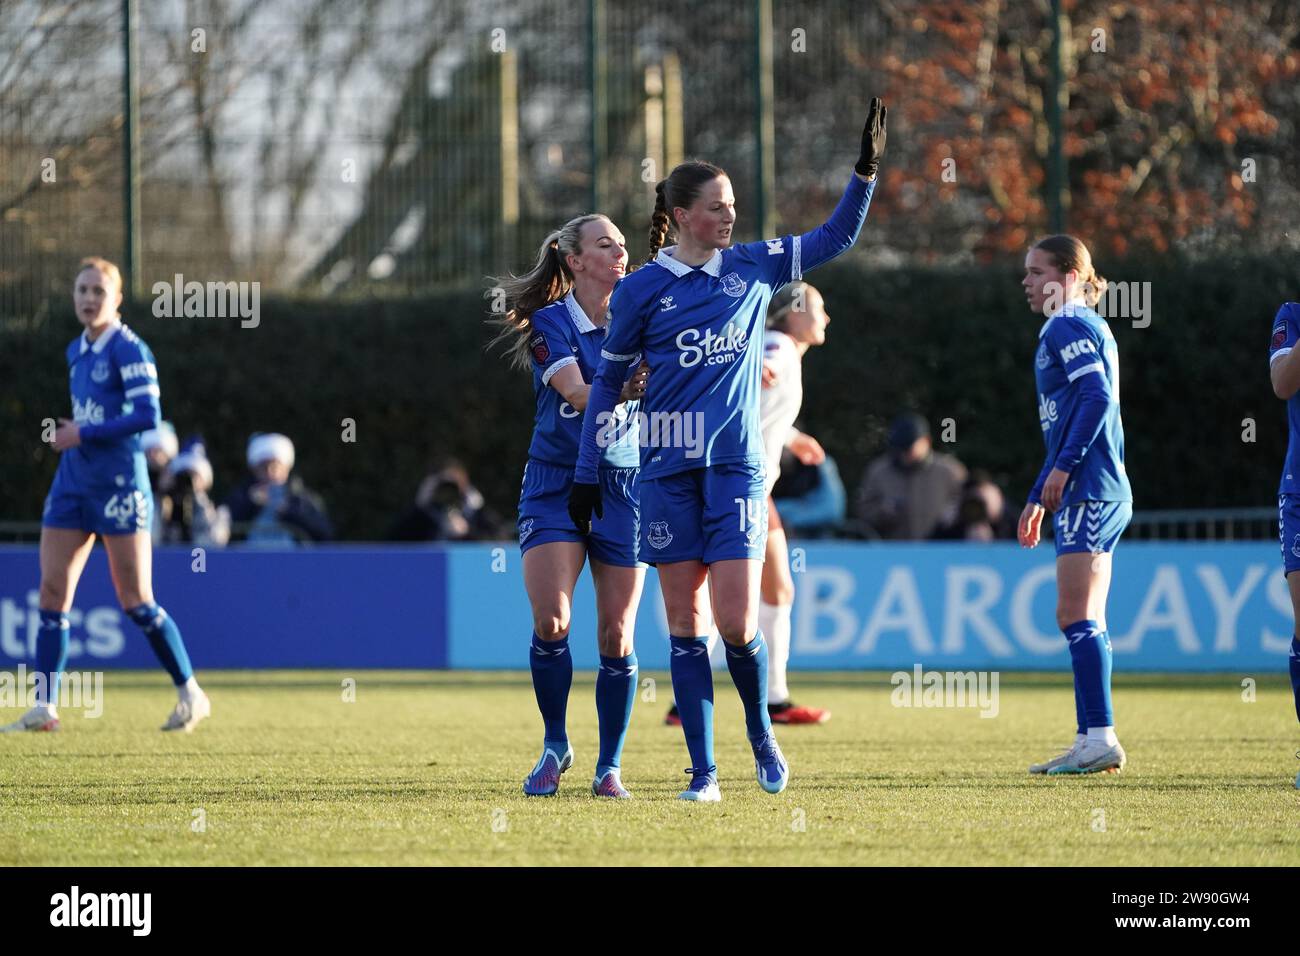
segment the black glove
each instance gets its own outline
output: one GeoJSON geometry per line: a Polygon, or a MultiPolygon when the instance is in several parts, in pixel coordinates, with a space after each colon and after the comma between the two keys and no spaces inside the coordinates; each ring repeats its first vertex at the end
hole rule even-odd
{"type": "Polygon", "coordinates": [[[597,518],[603,518],[603,507],[599,485],[574,482],[571,487],[568,503],[569,514],[577,530],[585,535],[591,532],[591,515],[593,510],[597,518]]]}
{"type": "Polygon", "coordinates": [[[871,100],[868,117],[863,132],[860,158],[854,166],[856,172],[868,178],[876,176],[880,160],[884,153],[886,141],[887,108],[884,108],[880,98],[875,97],[871,100]]]}

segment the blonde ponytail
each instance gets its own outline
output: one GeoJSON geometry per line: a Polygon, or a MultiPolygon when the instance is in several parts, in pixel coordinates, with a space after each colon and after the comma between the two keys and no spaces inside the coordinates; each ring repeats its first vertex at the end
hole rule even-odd
{"type": "Polygon", "coordinates": [[[534,313],[566,296],[573,286],[573,276],[565,258],[571,254],[579,254],[581,229],[590,221],[607,218],[599,214],[587,214],[571,220],[547,236],[539,249],[534,267],[522,275],[493,280],[495,286],[484,293],[485,298],[495,298],[504,294],[505,312],[489,319],[487,323],[498,330],[487,346],[489,350],[504,344],[504,354],[512,368],[527,369],[530,361],[529,339],[533,331],[531,318],[534,313]]]}

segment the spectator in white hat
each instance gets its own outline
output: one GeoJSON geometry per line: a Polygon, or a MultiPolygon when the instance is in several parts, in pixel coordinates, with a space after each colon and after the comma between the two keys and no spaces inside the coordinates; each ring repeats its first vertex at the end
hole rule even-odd
{"type": "Polygon", "coordinates": [[[262,545],[292,545],[308,541],[324,541],[334,538],[334,531],[320,498],[305,487],[300,478],[291,476],[295,460],[294,445],[288,437],[277,433],[256,433],[249,439],[247,459],[251,474],[226,502],[232,521],[249,524],[247,542],[262,545]]]}

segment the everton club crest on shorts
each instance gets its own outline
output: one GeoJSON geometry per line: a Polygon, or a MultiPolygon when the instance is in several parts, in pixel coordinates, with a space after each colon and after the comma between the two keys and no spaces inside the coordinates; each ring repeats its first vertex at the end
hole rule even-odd
{"type": "Polygon", "coordinates": [[[674,540],[667,521],[653,521],[648,524],[647,541],[653,548],[662,549],[668,546],[674,540]]]}

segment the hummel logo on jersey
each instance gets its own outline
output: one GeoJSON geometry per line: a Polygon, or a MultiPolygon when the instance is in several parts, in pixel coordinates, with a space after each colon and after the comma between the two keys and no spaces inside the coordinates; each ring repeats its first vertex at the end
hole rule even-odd
{"type": "Polygon", "coordinates": [[[1087,339],[1082,339],[1072,343],[1061,350],[1061,355],[1063,362],[1068,363],[1083,354],[1088,353],[1096,353],[1097,349],[1092,341],[1087,339]]]}
{"type": "Polygon", "coordinates": [[[698,329],[692,328],[685,329],[677,336],[676,343],[682,353],[679,357],[679,364],[684,368],[690,368],[700,363],[707,355],[706,365],[728,364],[735,361],[748,345],[748,334],[738,323],[729,322],[723,327],[722,334],[716,334],[711,330],[706,330],[702,339],[698,329]],[[698,341],[700,345],[690,344],[698,341]]]}
{"type": "Polygon", "coordinates": [[[768,255],[778,255],[783,254],[783,239],[778,238],[766,241],[768,255]]]}
{"type": "Polygon", "coordinates": [[[676,306],[673,301],[673,295],[663,297],[659,300],[662,306],[660,311],[664,312],[672,310],[676,308],[676,306]]]}
{"type": "Polygon", "coordinates": [[[1040,393],[1039,400],[1039,410],[1041,427],[1043,431],[1049,431],[1058,418],[1057,403],[1040,393]]]}

